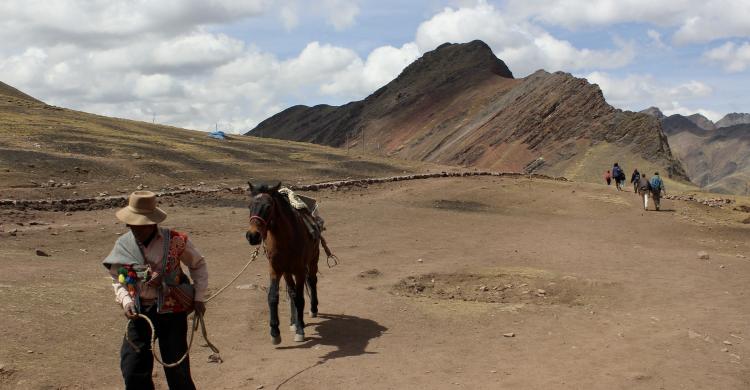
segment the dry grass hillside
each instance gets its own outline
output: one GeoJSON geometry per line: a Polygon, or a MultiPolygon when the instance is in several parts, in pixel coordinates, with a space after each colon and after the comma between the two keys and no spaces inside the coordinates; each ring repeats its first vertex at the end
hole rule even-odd
{"type": "Polygon", "coordinates": [[[0,198],[34,198],[94,196],[107,191],[110,195],[132,191],[140,185],[156,190],[183,185],[196,186],[203,182],[205,186],[224,184],[238,186],[248,180],[280,180],[287,183],[310,182],[333,179],[392,175],[440,168],[434,165],[383,158],[321,146],[276,140],[235,136],[225,141],[208,138],[207,133],[135,121],[106,117],[47,105],[3,83],[0,87],[0,198]]]}

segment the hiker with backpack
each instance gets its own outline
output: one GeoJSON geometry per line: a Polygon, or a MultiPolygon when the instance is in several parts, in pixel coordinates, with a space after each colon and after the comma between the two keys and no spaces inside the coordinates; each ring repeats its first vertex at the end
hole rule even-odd
{"type": "Polygon", "coordinates": [[[634,189],[634,193],[638,194],[638,184],[641,176],[639,172],[636,168],[632,174],[631,177],[631,182],[633,185],[634,189]]]}
{"type": "Polygon", "coordinates": [[[643,197],[644,210],[648,210],[648,198],[651,191],[650,183],[646,175],[644,173],[640,178],[638,184],[638,194],[643,197]]]}
{"type": "Polygon", "coordinates": [[[654,200],[655,210],[658,211],[660,210],[660,199],[663,191],[665,195],[666,193],[663,181],[660,176],[658,172],[655,172],[654,175],[649,182],[653,199],[654,200]]]}
{"type": "Polygon", "coordinates": [[[612,171],[612,176],[615,181],[616,187],[618,191],[622,191],[622,187],[626,178],[625,174],[621,167],[620,168],[619,163],[615,162],[612,171]]]}

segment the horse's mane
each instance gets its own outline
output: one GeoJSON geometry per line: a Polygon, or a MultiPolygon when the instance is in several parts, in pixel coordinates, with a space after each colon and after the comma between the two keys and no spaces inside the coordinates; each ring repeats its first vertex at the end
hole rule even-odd
{"type": "Polygon", "coordinates": [[[275,185],[273,187],[266,184],[261,184],[253,189],[255,194],[261,194],[261,193],[270,195],[275,201],[281,205],[281,211],[294,220],[297,219],[296,214],[293,209],[287,197],[277,191],[272,190],[275,185]]]}

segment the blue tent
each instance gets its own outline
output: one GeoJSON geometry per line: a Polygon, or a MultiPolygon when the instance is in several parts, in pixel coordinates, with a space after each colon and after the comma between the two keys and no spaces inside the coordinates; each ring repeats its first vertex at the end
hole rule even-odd
{"type": "Polygon", "coordinates": [[[220,140],[226,140],[226,134],[222,131],[213,131],[215,132],[210,132],[208,135],[209,137],[220,140]]]}

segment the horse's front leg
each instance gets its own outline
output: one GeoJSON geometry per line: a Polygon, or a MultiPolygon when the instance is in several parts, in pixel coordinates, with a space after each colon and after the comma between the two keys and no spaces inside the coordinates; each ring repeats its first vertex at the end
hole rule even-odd
{"type": "Polygon", "coordinates": [[[279,326],[278,306],[279,302],[279,285],[280,277],[271,269],[270,276],[270,283],[268,291],[268,302],[270,318],[270,332],[272,339],[272,343],[277,346],[281,341],[279,326]]]}

